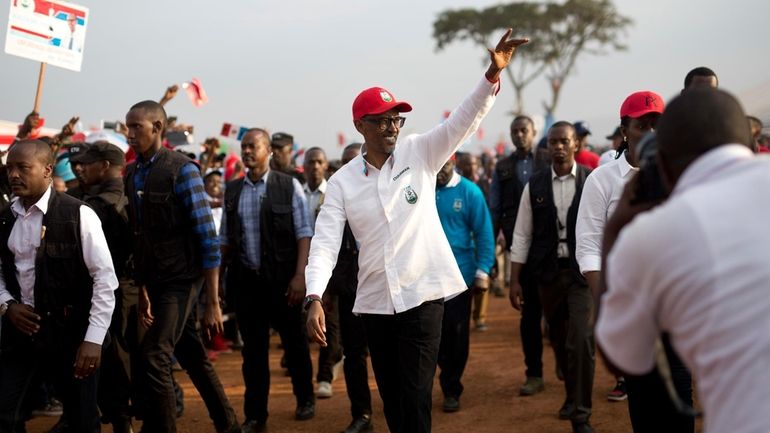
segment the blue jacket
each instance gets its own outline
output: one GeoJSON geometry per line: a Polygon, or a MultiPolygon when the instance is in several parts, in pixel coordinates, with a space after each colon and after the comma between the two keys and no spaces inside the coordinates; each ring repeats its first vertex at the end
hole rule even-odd
{"type": "Polygon", "coordinates": [[[466,284],[470,286],[475,278],[476,270],[480,270],[488,274],[493,266],[495,253],[495,244],[490,213],[481,189],[471,181],[455,173],[453,177],[445,187],[438,187],[436,193],[436,204],[441,223],[466,284]]]}

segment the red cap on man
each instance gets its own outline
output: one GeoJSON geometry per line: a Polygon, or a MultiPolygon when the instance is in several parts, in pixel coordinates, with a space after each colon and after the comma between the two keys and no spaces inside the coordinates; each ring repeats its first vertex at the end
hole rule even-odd
{"type": "Polygon", "coordinates": [[[361,92],[355,99],[352,106],[353,120],[359,120],[366,115],[381,114],[391,110],[395,109],[399,112],[410,112],[412,109],[411,105],[402,101],[397,101],[395,97],[390,92],[383,88],[379,87],[372,87],[361,92]]]}
{"type": "Polygon", "coordinates": [[[620,115],[621,119],[627,116],[631,118],[638,118],[649,113],[663,113],[665,106],[665,104],[661,96],[654,92],[650,91],[641,91],[630,94],[625,100],[621,106],[620,111],[620,115]]]}

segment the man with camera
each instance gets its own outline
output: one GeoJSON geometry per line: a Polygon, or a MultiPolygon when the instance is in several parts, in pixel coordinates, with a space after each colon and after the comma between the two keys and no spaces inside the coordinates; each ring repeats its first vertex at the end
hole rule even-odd
{"type": "Polygon", "coordinates": [[[575,129],[571,123],[562,121],[554,124],[548,131],[547,141],[552,160],[552,168],[535,172],[523,190],[516,220],[511,251],[511,268],[510,299],[514,308],[521,311],[524,291],[518,279],[525,264],[531,269],[539,285],[542,304],[557,362],[564,370],[566,399],[559,413],[559,418],[571,420],[574,433],[590,433],[594,431],[589,424],[594,367],[594,343],[590,325],[592,297],[585,279],[580,272],[575,256],[575,228],[583,184],[591,170],[576,163],[574,156],[578,145],[575,129]]]}
{"type": "Polygon", "coordinates": [[[770,212],[770,196],[757,190],[757,185],[770,183],[770,160],[752,155],[750,136],[744,113],[736,99],[727,93],[711,89],[695,89],[684,93],[669,104],[657,125],[658,167],[670,197],[651,212],[644,212],[658,203],[638,201],[639,184],[636,176],[628,183],[613,215],[608,222],[603,241],[605,262],[603,270],[608,291],[602,296],[597,325],[597,337],[608,362],[624,372],[639,375],[649,372],[655,365],[657,338],[662,333],[668,333],[673,346],[693,372],[706,417],[704,431],[757,432],[768,431],[764,408],[770,396],[770,382],[766,370],[770,357],[770,299],[767,295],[770,270],[765,260],[770,234],[765,228],[770,212]]]}

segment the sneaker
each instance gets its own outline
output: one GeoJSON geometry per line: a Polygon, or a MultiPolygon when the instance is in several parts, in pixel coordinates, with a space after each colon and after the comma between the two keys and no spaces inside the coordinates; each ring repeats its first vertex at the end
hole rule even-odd
{"type": "Polygon", "coordinates": [[[522,386],[519,391],[519,396],[531,396],[536,394],[544,390],[544,383],[542,378],[538,377],[527,377],[526,382],[522,386]]]}
{"type": "Polygon", "coordinates": [[[31,415],[35,417],[44,416],[55,417],[59,417],[63,415],[63,410],[62,403],[55,398],[51,398],[49,402],[44,406],[37,409],[31,411],[31,415]]]}
{"type": "Polygon", "coordinates": [[[331,398],[333,394],[331,382],[321,381],[317,383],[316,397],[322,399],[331,398]]]}
{"type": "Polygon", "coordinates": [[[298,405],[295,412],[295,419],[301,421],[309,420],[313,418],[315,414],[315,402],[309,401],[298,405]]]}
{"type": "Polygon", "coordinates": [[[623,379],[619,379],[616,384],[613,390],[610,391],[607,395],[607,400],[617,402],[626,400],[628,398],[627,394],[625,381],[623,379]]]}

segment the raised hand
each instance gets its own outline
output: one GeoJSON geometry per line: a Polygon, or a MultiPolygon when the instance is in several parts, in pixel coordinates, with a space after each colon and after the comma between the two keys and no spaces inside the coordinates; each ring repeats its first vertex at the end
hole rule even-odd
{"type": "Polygon", "coordinates": [[[518,47],[529,42],[529,38],[513,39],[509,39],[512,33],[512,29],[509,28],[502,37],[494,49],[488,48],[491,63],[486,75],[490,81],[496,81],[499,77],[500,72],[509,64],[515,52],[518,47]]]}
{"type": "Polygon", "coordinates": [[[65,138],[74,135],[74,131],[75,127],[79,120],[79,116],[73,116],[68,122],[68,123],[63,126],[61,131],[60,134],[59,134],[61,138],[65,138]]]}
{"type": "Polygon", "coordinates": [[[170,85],[166,90],[163,96],[159,102],[160,105],[164,105],[169,101],[175,97],[178,91],[179,87],[176,85],[170,85]]]}

